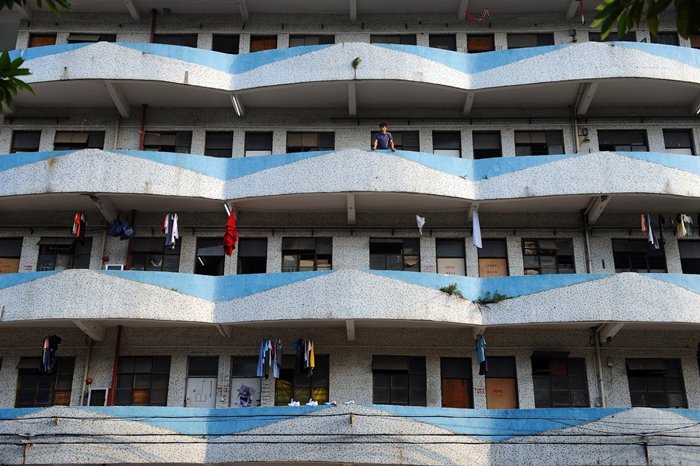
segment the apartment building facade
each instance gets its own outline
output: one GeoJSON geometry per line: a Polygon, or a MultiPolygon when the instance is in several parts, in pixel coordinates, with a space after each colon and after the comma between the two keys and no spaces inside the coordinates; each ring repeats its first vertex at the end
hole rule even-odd
{"type": "Polygon", "coordinates": [[[580,2],[394,1],[379,6],[363,1],[148,2],[144,0],[73,1],[72,11],[56,16],[32,7],[1,14],[18,25],[13,55],[24,57],[34,94],[22,93],[4,110],[0,130],[0,427],[0,461],[7,464],[206,463],[470,464],[475,463],[637,464],[697,462],[700,410],[700,234],[700,164],[695,156],[700,145],[700,41],[680,38],[667,20],[655,38],[645,28],[603,43],[580,2]],[[381,122],[388,123],[397,151],[369,149],[381,122]],[[238,241],[231,257],[222,248],[230,208],[236,213],[238,241]],[[179,235],[168,247],[162,227],[167,214],[177,214],[179,235]],[[479,335],[486,340],[486,372],[475,346],[479,335]],[[55,353],[41,347],[51,335],[61,338],[55,353]],[[129,222],[134,235],[113,229],[116,220],[129,222]],[[86,219],[81,236],[71,232],[76,216],[86,219]],[[270,367],[260,355],[263,341],[270,341],[270,367]]]}

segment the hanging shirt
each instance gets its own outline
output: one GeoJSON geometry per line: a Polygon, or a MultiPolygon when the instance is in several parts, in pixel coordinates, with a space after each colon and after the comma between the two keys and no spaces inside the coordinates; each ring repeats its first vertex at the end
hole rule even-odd
{"type": "Polygon", "coordinates": [[[486,341],[483,335],[479,334],[476,338],[475,348],[477,359],[479,363],[480,367],[479,375],[485,375],[488,371],[486,351],[486,341]]]}
{"type": "Polygon", "coordinates": [[[235,215],[232,209],[230,214],[226,225],[225,234],[223,239],[224,251],[226,255],[231,256],[235,248],[238,238],[237,228],[235,215]]]}
{"type": "Polygon", "coordinates": [[[172,213],[166,215],[164,219],[162,229],[165,235],[165,248],[176,249],[176,242],[179,237],[178,222],[178,218],[177,214],[172,213]]]}
{"type": "Polygon", "coordinates": [[[478,212],[479,211],[475,210],[473,211],[472,232],[472,241],[474,246],[478,248],[482,248],[482,242],[479,217],[478,212]]]}

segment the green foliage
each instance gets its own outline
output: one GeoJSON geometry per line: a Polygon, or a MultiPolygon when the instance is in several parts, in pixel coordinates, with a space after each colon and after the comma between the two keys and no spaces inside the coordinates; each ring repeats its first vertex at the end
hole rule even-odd
{"type": "MultiPolygon", "coordinates": [[[[69,0],[35,0],[39,8],[43,8],[45,3],[47,9],[52,12],[56,14],[70,9],[71,5],[69,0]]],[[[0,10],[7,8],[8,9],[12,9],[13,6],[16,5],[23,7],[27,4],[27,0],[0,0],[0,10]]]]}
{"type": "Polygon", "coordinates": [[[475,304],[479,305],[483,305],[497,303],[510,298],[509,296],[500,294],[496,289],[492,295],[487,291],[484,296],[474,301],[475,304]]]}
{"type": "Polygon", "coordinates": [[[456,297],[464,299],[463,295],[459,289],[457,283],[453,282],[447,286],[439,288],[441,289],[439,290],[451,296],[456,296],[456,297]]]}
{"type": "Polygon", "coordinates": [[[659,16],[673,4],[676,14],[676,24],[679,35],[687,39],[692,35],[700,33],[700,0],[603,0],[596,7],[597,13],[591,25],[592,27],[601,29],[602,38],[608,37],[616,23],[618,34],[623,34],[634,29],[645,21],[648,26],[652,35],[656,35],[659,27],[659,16]]]}
{"type": "Polygon", "coordinates": [[[26,76],[30,74],[29,70],[21,67],[24,61],[21,57],[11,60],[8,52],[2,52],[0,55],[0,103],[11,104],[13,98],[19,90],[25,90],[29,92],[34,93],[31,87],[19,78],[21,76],[26,76]]]}

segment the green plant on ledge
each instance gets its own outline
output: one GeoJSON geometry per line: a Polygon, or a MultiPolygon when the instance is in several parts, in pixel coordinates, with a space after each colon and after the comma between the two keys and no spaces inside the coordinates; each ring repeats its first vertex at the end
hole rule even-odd
{"type": "Polygon", "coordinates": [[[447,286],[439,288],[441,289],[439,290],[451,296],[456,296],[456,297],[464,299],[464,297],[462,293],[458,288],[457,282],[453,282],[447,286]]]}
{"type": "Polygon", "coordinates": [[[483,297],[481,297],[474,301],[475,304],[480,305],[486,305],[490,304],[497,303],[510,298],[509,296],[499,293],[495,290],[492,296],[488,290],[483,297]]]}

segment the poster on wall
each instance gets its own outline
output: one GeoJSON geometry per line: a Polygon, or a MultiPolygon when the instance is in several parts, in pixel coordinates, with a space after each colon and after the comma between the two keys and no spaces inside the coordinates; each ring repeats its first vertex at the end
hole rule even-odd
{"type": "Polygon", "coordinates": [[[231,407],[249,407],[260,406],[261,384],[261,379],[253,377],[255,378],[232,378],[231,387],[231,407]]]}
{"type": "Polygon", "coordinates": [[[454,275],[458,275],[462,276],[466,275],[465,262],[463,258],[439,258],[437,261],[437,265],[438,273],[443,274],[454,275]]]}
{"type": "Polygon", "coordinates": [[[19,270],[19,266],[20,260],[13,258],[0,258],[0,274],[6,274],[17,273],[19,270]]]}
{"type": "Polygon", "coordinates": [[[508,271],[507,260],[499,258],[479,258],[479,276],[483,278],[490,277],[508,276],[508,271]]]}

